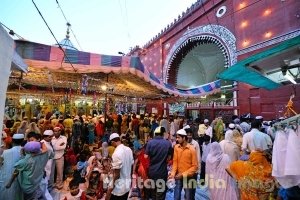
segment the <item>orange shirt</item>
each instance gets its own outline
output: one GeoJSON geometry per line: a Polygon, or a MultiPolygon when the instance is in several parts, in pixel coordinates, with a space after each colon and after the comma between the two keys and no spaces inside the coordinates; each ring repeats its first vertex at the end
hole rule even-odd
{"type": "Polygon", "coordinates": [[[175,145],[174,150],[173,165],[171,175],[174,176],[179,173],[181,173],[184,177],[188,176],[192,176],[196,173],[198,169],[198,165],[197,156],[195,149],[192,145],[188,144],[184,147],[183,148],[180,144],[176,144],[178,145],[175,145]]]}

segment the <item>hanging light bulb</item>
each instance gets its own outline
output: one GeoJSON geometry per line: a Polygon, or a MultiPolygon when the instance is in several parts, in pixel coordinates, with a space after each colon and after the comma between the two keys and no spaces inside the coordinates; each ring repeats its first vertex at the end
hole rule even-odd
{"type": "Polygon", "coordinates": [[[241,23],[241,28],[244,28],[248,26],[248,20],[247,22],[246,20],[241,23]]]}
{"type": "Polygon", "coordinates": [[[271,14],[271,10],[270,9],[266,9],[263,14],[263,16],[269,16],[271,14]]]}
{"type": "Polygon", "coordinates": [[[108,90],[107,89],[107,85],[105,84],[101,86],[101,89],[104,91],[108,90]]]}
{"type": "Polygon", "coordinates": [[[272,33],[268,31],[269,32],[266,32],[264,36],[266,37],[264,38],[270,38],[272,35],[272,33]]]}

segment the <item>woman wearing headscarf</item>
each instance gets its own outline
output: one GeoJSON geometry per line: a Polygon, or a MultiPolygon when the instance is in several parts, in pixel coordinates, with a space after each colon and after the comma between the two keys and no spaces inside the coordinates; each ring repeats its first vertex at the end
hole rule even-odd
{"type": "Polygon", "coordinates": [[[16,132],[17,134],[17,130],[21,124],[21,122],[19,121],[18,121],[14,122],[14,123],[10,130],[11,131],[11,135],[15,134],[16,132]]]}
{"type": "Polygon", "coordinates": [[[94,155],[90,157],[87,162],[88,164],[86,171],[86,178],[88,178],[88,176],[89,172],[93,171],[94,168],[100,168],[101,166],[101,164],[98,159],[95,155],[94,155]]]}
{"type": "Polygon", "coordinates": [[[26,138],[28,133],[30,132],[34,132],[38,134],[40,134],[40,129],[39,129],[37,124],[35,122],[31,122],[25,132],[25,138],[26,138]]]}
{"type": "Polygon", "coordinates": [[[220,142],[221,150],[222,148],[223,153],[228,155],[230,158],[231,162],[238,160],[240,156],[240,149],[238,145],[235,141],[237,141],[237,139],[240,135],[240,133],[236,130],[234,130],[225,135],[225,139],[220,142]]]}
{"type": "Polygon", "coordinates": [[[54,127],[52,126],[50,121],[48,120],[44,120],[43,124],[42,125],[41,123],[39,128],[41,133],[42,133],[46,130],[53,130],[54,127]]]}
{"type": "Polygon", "coordinates": [[[18,129],[17,128],[17,133],[20,133],[25,134],[26,130],[28,127],[28,122],[24,120],[25,121],[22,121],[18,129]]]}
{"type": "Polygon", "coordinates": [[[210,192],[211,198],[211,200],[237,200],[238,198],[236,187],[234,180],[230,177],[226,171],[226,169],[229,165],[231,161],[228,155],[223,153],[223,152],[219,143],[215,142],[214,141],[211,145],[211,149],[207,157],[206,162],[206,173],[208,176],[208,187],[210,192]]]}
{"type": "Polygon", "coordinates": [[[218,142],[223,140],[224,138],[224,131],[225,127],[224,123],[222,119],[222,117],[220,117],[216,118],[213,122],[213,128],[215,135],[215,141],[219,141],[218,142]]]}
{"type": "Polygon", "coordinates": [[[271,164],[268,162],[264,153],[259,151],[255,151],[250,154],[248,161],[243,161],[239,160],[232,163],[226,171],[238,182],[240,191],[241,200],[265,200],[272,199],[274,188],[275,190],[275,183],[274,179],[271,174],[272,170],[271,164]]]}

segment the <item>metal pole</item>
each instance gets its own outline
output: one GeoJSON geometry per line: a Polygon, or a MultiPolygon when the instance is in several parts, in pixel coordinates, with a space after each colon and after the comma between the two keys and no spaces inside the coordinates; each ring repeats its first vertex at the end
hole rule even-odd
{"type": "Polygon", "coordinates": [[[107,105],[107,91],[105,91],[105,96],[104,109],[104,128],[106,131],[106,119],[107,105]]]}
{"type": "Polygon", "coordinates": [[[64,116],[63,114],[65,120],[66,116],[66,96],[65,94],[64,103],[64,116]]]}
{"type": "Polygon", "coordinates": [[[234,81],[233,86],[234,91],[233,92],[233,103],[234,111],[234,115],[238,115],[238,114],[237,105],[238,107],[237,98],[237,89],[236,91],[237,87],[237,83],[238,82],[234,81]]]}
{"type": "MultiPolygon", "coordinates": [[[[104,130],[106,130],[106,121],[107,107],[107,95],[108,87],[106,87],[105,94],[104,110],[104,130]]],[[[108,78],[109,74],[107,74],[106,81],[107,84],[108,82],[108,78]]]]}

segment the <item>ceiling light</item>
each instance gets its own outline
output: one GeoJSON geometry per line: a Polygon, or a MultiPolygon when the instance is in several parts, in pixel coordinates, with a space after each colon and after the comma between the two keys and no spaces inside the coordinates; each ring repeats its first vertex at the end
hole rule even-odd
{"type": "Polygon", "coordinates": [[[294,84],[298,84],[297,83],[292,76],[292,75],[289,74],[289,72],[285,72],[287,73],[284,75],[285,78],[294,84]]]}
{"type": "Polygon", "coordinates": [[[271,10],[270,9],[266,9],[263,15],[266,16],[268,16],[271,12],[271,10]]]}
{"type": "Polygon", "coordinates": [[[291,75],[290,71],[286,68],[288,67],[283,67],[282,69],[282,73],[285,78],[294,84],[298,84],[297,83],[295,80],[293,75],[291,75]]]}
{"type": "Polygon", "coordinates": [[[289,66],[292,66],[300,64],[300,58],[296,58],[298,59],[290,60],[289,62],[289,66]]]}
{"type": "Polygon", "coordinates": [[[247,21],[243,21],[241,24],[241,28],[243,28],[247,26],[248,24],[248,22],[247,21]]]}
{"type": "Polygon", "coordinates": [[[243,47],[244,47],[248,46],[249,42],[250,41],[246,40],[243,42],[243,47]]]}
{"type": "Polygon", "coordinates": [[[246,5],[245,2],[241,2],[239,5],[239,9],[243,9],[246,5]]]}
{"type": "Polygon", "coordinates": [[[272,35],[272,33],[270,32],[266,32],[265,34],[265,38],[270,38],[272,35]]]}
{"type": "Polygon", "coordinates": [[[101,88],[104,92],[105,91],[107,90],[107,86],[106,85],[102,85],[101,88]]]}

